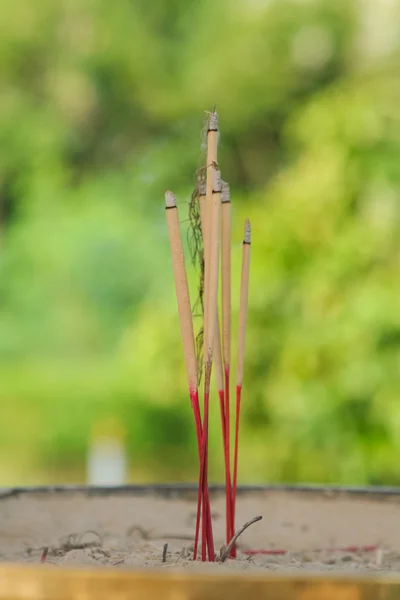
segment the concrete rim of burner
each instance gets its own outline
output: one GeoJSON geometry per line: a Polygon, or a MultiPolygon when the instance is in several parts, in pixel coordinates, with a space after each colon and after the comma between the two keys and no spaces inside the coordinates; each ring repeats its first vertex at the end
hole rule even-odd
{"type": "MultiPolygon", "coordinates": [[[[124,495],[141,496],[154,495],[166,498],[183,498],[197,494],[197,483],[176,483],[166,484],[156,483],[154,484],[130,484],[118,486],[59,485],[39,486],[21,486],[0,488],[0,499],[31,494],[47,494],[80,493],[90,496],[103,496],[124,495]]],[[[376,500],[391,497],[400,497],[400,487],[382,486],[350,486],[328,485],[298,484],[256,484],[238,486],[237,491],[238,496],[249,494],[270,492],[325,496],[329,497],[342,496],[359,496],[372,497],[376,500]]],[[[210,494],[214,496],[225,493],[225,486],[221,484],[209,484],[210,494]]]]}

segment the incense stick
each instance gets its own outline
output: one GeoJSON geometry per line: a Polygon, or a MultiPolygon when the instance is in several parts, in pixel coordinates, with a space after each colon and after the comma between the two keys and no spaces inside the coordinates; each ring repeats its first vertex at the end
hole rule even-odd
{"type": "Polygon", "coordinates": [[[175,196],[169,189],[165,194],[166,212],[174,276],[178,308],[178,312],[181,330],[185,363],[190,396],[192,401],[198,391],[197,386],[197,366],[194,337],[191,306],[186,271],[184,255],[181,239],[178,212],[175,196]]]}
{"type": "MultiPolygon", "coordinates": [[[[213,200],[213,178],[214,166],[217,161],[218,135],[218,115],[215,110],[208,115],[207,130],[207,152],[206,175],[206,198],[202,208],[204,221],[204,232],[203,241],[205,254],[204,293],[204,324],[203,328],[204,364],[204,399],[203,422],[203,452],[200,473],[199,488],[201,483],[205,491],[208,486],[207,462],[208,458],[208,424],[210,384],[216,313],[211,313],[215,317],[210,316],[210,304],[209,300],[210,288],[210,275],[213,268],[213,258],[211,254],[211,243],[213,232],[213,216],[212,212],[213,200]],[[211,350],[210,356],[210,334],[212,335],[211,350]]],[[[202,529],[202,560],[206,560],[204,538],[206,525],[203,502],[202,529]]],[[[199,513],[200,491],[199,489],[198,504],[198,513],[196,523],[195,552],[197,548],[199,525],[199,513]]],[[[210,561],[215,559],[214,547],[208,547],[210,561]]]]}
{"type": "MultiPolygon", "coordinates": [[[[230,469],[229,464],[230,460],[229,455],[229,444],[227,447],[226,436],[225,403],[224,382],[220,327],[218,311],[217,310],[216,321],[216,328],[214,344],[214,368],[216,375],[216,380],[220,404],[222,434],[225,463],[226,489],[227,499],[229,499],[229,506],[227,502],[226,520],[227,518],[226,529],[227,544],[232,539],[233,533],[231,530],[232,515],[231,514],[231,490],[230,469]]],[[[208,261],[208,236],[206,231],[205,216],[205,204],[206,186],[204,181],[199,188],[199,194],[200,214],[203,237],[205,260],[208,261]]],[[[224,184],[222,182],[222,189],[224,184]]]]}
{"type": "Polygon", "coordinates": [[[236,383],[236,410],[235,433],[234,462],[233,485],[233,517],[235,517],[237,480],[238,458],[239,430],[240,409],[241,401],[241,394],[243,382],[244,362],[246,327],[248,300],[249,273],[250,265],[251,227],[250,220],[245,220],[242,256],[241,284],[240,291],[239,325],[238,336],[237,370],[236,383]]]}
{"type": "MultiPolygon", "coordinates": [[[[216,379],[220,401],[221,417],[224,424],[224,386],[222,360],[221,343],[219,323],[218,314],[216,316],[216,333],[214,343],[214,368],[216,375],[216,379]]],[[[204,256],[205,261],[209,262],[209,236],[206,230],[206,219],[205,212],[206,208],[205,204],[206,192],[206,181],[201,181],[199,185],[199,201],[201,226],[203,238],[204,256]]],[[[199,493],[198,502],[198,510],[196,524],[194,551],[194,560],[197,556],[198,542],[200,515],[200,507],[201,497],[199,493]]]]}
{"type": "MultiPolygon", "coordinates": [[[[226,499],[226,533],[227,545],[233,537],[234,531],[230,466],[230,365],[231,343],[231,214],[230,193],[229,184],[226,182],[222,182],[222,191],[221,198],[222,202],[221,211],[221,246],[222,250],[221,254],[222,312],[222,327],[223,347],[224,375],[225,417],[224,445],[225,457],[226,499]]],[[[234,546],[230,555],[235,558],[236,550],[234,546]]]]}
{"type": "Polygon", "coordinates": [[[192,195],[189,211],[191,228],[187,234],[193,265],[200,261],[200,281],[198,302],[202,308],[203,324],[195,342],[189,293],[175,197],[170,191],[166,192],[167,217],[178,307],[189,391],[195,422],[200,467],[194,551],[194,560],[197,556],[201,522],[201,559],[215,561],[215,556],[208,485],[208,440],[211,373],[214,366],[219,398],[224,454],[226,494],[226,536],[228,545],[227,556],[236,557],[235,538],[235,519],[241,398],[243,378],[250,258],[251,231],[250,222],[246,220],[243,247],[240,300],[236,388],[236,403],[233,478],[231,482],[230,445],[230,392],[231,348],[231,214],[229,185],[222,182],[217,160],[218,140],[218,115],[215,109],[207,118],[207,160],[205,168],[199,168],[196,188],[192,195]],[[222,279],[222,333],[218,311],[219,266],[220,260],[222,279]],[[204,367],[204,408],[201,416],[199,400],[199,386],[204,367]]]}
{"type": "MultiPolygon", "coordinates": [[[[198,184],[198,195],[200,218],[203,241],[203,251],[204,268],[201,274],[202,281],[200,283],[200,289],[203,284],[203,344],[204,342],[205,303],[205,263],[208,262],[209,242],[209,237],[206,228],[206,180],[201,178],[198,184]]],[[[200,462],[200,471],[198,493],[198,498],[195,533],[193,560],[197,559],[201,515],[202,513],[202,498],[204,494],[208,494],[208,488],[204,481],[204,462],[202,457],[201,450],[199,450],[200,462]]],[[[207,544],[209,557],[214,557],[214,552],[213,543],[211,540],[212,532],[211,513],[210,509],[205,517],[203,514],[202,522],[203,528],[206,528],[207,534],[207,544]]],[[[203,539],[202,548],[202,560],[206,560],[205,551],[205,545],[203,539]]]]}
{"type": "MultiPolygon", "coordinates": [[[[214,359],[216,378],[217,387],[221,405],[221,419],[225,420],[224,395],[224,388],[223,367],[221,343],[221,338],[219,318],[218,312],[217,310],[216,321],[216,335],[214,343],[214,359]]],[[[205,212],[205,206],[206,188],[205,184],[200,186],[199,193],[200,215],[203,238],[205,260],[208,261],[208,236],[206,231],[205,212]]]]}
{"type": "MultiPolygon", "coordinates": [[[[216,331],[214,353],[214,360],[217,386],[219,393],[224,393],[223,366],[222,359],[221,338],[219,320],[218,312],[217,310],[216,321],[216,331]]],[[[200,215],[204,249],[204,257],[206,264],[209,260],[209,232],[207,232],[206,217],[206,207],[205,203],[206,199],[206,184],[204,180],[199,187],[199,193],[200,215]]]]}
{"type": "MultiPolygon", "coordinates": [[[[218,300],[218,274],[220,239],[221,190],[221,181],[220,172],[216,163],[212,163],[212,187],[211,206],[208,211],[209,217],[210,228],[206,262],[206,274],[208,270],[208,293],[206,293],[206,303],[208,319],[205,319],[205,325],[204,368],[204,403],[203,426],[203,484],[206,488],[208,479],[208,427],[209,405],[210,386],[214,349],[214,344],[216,329],[216,323],[218,300]]],[[[205,560],[204,554],[205,532],[205,514],[203,508],[202,551],[202,559],[205,560]]],[[[209,225],[206,220],[206,227],[209,225]]],[[[215,561],[214,549],[213,551],[215,561]]]]}
{"type": "MultiPolygon", "coordinates": [[[[182,242],[180,232],[178,211],[174,194],[169,190],[165,193],[166,211],[168,228],[176,292],[180,325],[184,352],[184,356],[189,389],[189,394],[194,415],[199,456],[200,468],[201,470],[201,453],[203,432],[201,422],[200,408],[199,406],[197,364],[194,339],[192,316],[190,300],[182,242]]],[[[210,513],[208,489],[204,492],[203,503],[207,512],[210,513]]],[[[212,538],[212,531],[208,530],[208,536],[212,538]]]]}
{"type": "MultiPolygon", "coordinates": [[[[207,135],[207,152],[206,175],[206,195],[204,216],[205,218],[205,233],[208,240],[203,240],[205,249],[210,242],[211,237],[211,213],[213,185],[213,165],[217,164],[218,134],[218,115],[215,110],[208,116],[207,135]]],[[[206,348],[208,331],[208,306],[209,304],[208,297],[210,286],[209,280],[210,266],[205,259],[205,275],[204,306],[204,348],[206,348]]]]}
{"type": "Polygon", "coordinates": [[[223,354],[225,370],[230,368],[231,342],[231,204],[229,183],[222,181],[222,204],[221,211],[222,233],[221,243],[222,247],[222,304],[223,326],[223,354]]]}

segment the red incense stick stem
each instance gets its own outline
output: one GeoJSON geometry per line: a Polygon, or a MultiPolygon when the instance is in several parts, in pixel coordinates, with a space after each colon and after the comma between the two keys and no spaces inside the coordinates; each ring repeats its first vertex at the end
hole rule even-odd
{"type": "MultiPolygon", "coordinates": [[[[225,425],[225,443],[224,447],[225,451],[226,490],[226,500],[227,522],[226,534],[227,544],[233,538],[235,526],[234,525],[233,498],[233,491],[231,479],[230,460],[230,392],[229,388],[230,372],[229,364],[225,368],[225,425]],[[229,483],[229,492],[228,489],[228,481],[229,483]]],[[[233,545],[230,556],[235,559],[236,556],[236,547],[233,545]]]]}
{"type": "Polygon", "coordinates": [[[233,485],[233,519],[235,519],[236,499],[237,482],[238,462],[239,435],[240,408],[241,404],[241,395],[242,387],[237,384],[236,391],[236,410],[235,433],[234,460],[233,485]]]}
{"type": "Polygon", "coordinates": [[[195,421],[196,435],[199,457],[200,457],[201,440],[202,434],[202,430],[200,410],[199,401],[198,390],[196,389],[195,391],[189,390],[190,398],[195,421]]]}
{"type": "Polygon", "coordinates": [[[209,409],[209,393],[205,391],[204,398],[203,434],[202,446],[203,462],[201,469],[203,472],[202,482],[203,494],[203,513],[202,542],[202,560],[206,561],[206,556],[205,552],[207,543],[208,551],[208,557],[211,562],[215,562],[215,553],[212,533],[211,514],[207,510],[206,500],[208,496],[208,433],[209,409]]]}
{"type": "MultiPolygon", "coordinates": [[[[209,496],[208,483],[205,490],[204,489],[203,477],[199,477],[198,498],[196,519],[195,540],[194,547],[193,560],[197,559],[198,548],[200,528],[201,516],[203,504],[205,505],[207,514],[206,515],[206,520],[207,528],[206,530],[207,546],[213,548],[212,527],[210,501],[209,496]]],[[[211,549],[211,556],[213,552],[211,549]]]]}
{"type": "Polygon", "coordinates": [[[211,513],[209,497],[208,486],[205,492],[204,490],[203,477],[199,481],[198,498],[196,520],[195,541],[194,546],[193,561],[197,560],[198,547],[199,539],[200,527],[203,504],[202,500],[204,495],[205,499],[205,504],[207,513],[206,518],[207,530],[206,528],[207,545],[208,547],[212,546],[211,538],[212,534],[211,521],[211,513]]]}
{"type": "Polygon", "coordinates": [[[205,504],[207,515],[207,536],[208,544],[211,544],[212,535],[211,522],[211,513],[208,486],[206,489],[205,496],[202,503],[203,492],[202,465],[202,457],[203,435],[199,403],[198,390],[191,394],[191,401],[194,413],[196,428],[196,432],[200,470],[200,477],[198,495],[198,503],[196,519],[195,544],[194,545],[194,560],[196,560],[197,556],[199,533],[201,508],[203,503],[205,504]]]}
{"type": "Polygon", "coordinates": [[[195,537],[193,557],[193,561],[197,560],[198,544],[199,539],[200,519],[202,504],[202,478],[201,461],[200,463],[200,474],[198,488],[198,494],[197,507],[196,520],[195,537]]]}
{"type": "Polygon", "coordinates": [[[226,502],[226,535],[227,545],[233,537],[232,530],[232,492],[231,485],[230,466],[229,447],[227,443],[226,432],[226,424],[225,405],[224,390],[219,390],[220,408],[221,415],[222,433],[224,454],[225,472],[226,502]]]}
{"type": "Polygon", "coordinates": [[[197,557],[199,532],[200,526],[200,515],[202,515],[202,560],[206,561],[206,548],[208,547],[209,560],[215,562],[215,553],[213,541],[211,515],[209,500],[207,469],[208,453],[207,449],[208,427],[209,395],[205,393],[205,405],[203,423],[203,432],[201,440],[200,465],[200,470],[198,490],[198,496],[196,522],[194,553],[194,561],[197,557]]]}
{"type": "Polygon", "coordinates": [[[225,416],[226,420],[225,425],[225,433],[228,449],[230,448],[230,392],[229,388],[230,374],[230,368],[228,364],[225,368],[225,387],[224,391],[225,399],[225,416]]]}
{"type": "Polygon", "coordinates": [[[203,436],[199,404],[198,392],[197,392],[193,402],[196,406],[197,403],[197,409],[195,413],[196,433],[198,449],[199,462],[200,472],[198,490],[198,500],[197,505],[196,524],[195,535],[194,550],[193,559],[196,560],[197,558],[198,545],[200,522],[200,517],[202,502],[202,477],[203,473],[202,468],[202,458],[203,436]]]}
{"type": "MultiPolygon", "coordinates": [[[[205,468],[204,471],[202,485],[202,494],[203,498],[202,511],[202,537],[201,558],[204,563],[207,559],[207,547],[208,543],[207,534],[207,521],[208,517],[206,507],[204,501],[204,495],[206,483],[206,479],[205,468]]],[[[207,449],[205,449],[204,460],[207,461],[207,449]]]]}
{"type": "Polygon", "coordinates": [[[194,546],[193,560],[197,560],[198,547],[199,539],[201,516],[203,504],[204,503],[207,511],[206,518],[207,528],[206,532],[207,540],[207,546],[213,548],[212,528],[211,515],[211,511],[208,487],[208,483],[205,491],[204,488],[203,480],[201,480],[201,485],[199,480],[198,501],[196,519],[195,541],[194,546]],[[204,496],[204,500],[202,501],[203,496],[204,496]]]}

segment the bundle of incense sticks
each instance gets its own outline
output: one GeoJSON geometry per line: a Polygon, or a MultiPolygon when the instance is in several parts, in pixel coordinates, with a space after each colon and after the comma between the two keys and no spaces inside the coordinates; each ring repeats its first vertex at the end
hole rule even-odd
{"type": "MultiPolygon", "coordinates": [[[[244,232],[240,294],[236,391],[235,433],[233,463],[233,479],[231,475],[230,427],[231,331],[231,218],[229,185],[222,180],[217,158],[218,142],[218,115],[215,109],[207,117],[207,143],[206,164],[198,171],[197,186],[192,198],[200,218],[202,247],[201,258],[201,303],[203,310],[203,366],[199,365],[196,349],[191,305],[176,200],[171,190],[165,193],[166,211],[178,308],[189,392],[195,423],[199,460],[199,478],[197,512],[194,549],[194,561],[197,557],[201,522],[201,561],[215,561],[215,556],[208,485],[208,449],[209,407],[212,369],[214,368],[219,398],[224,456],[226,496],[226,544],[231,541],[235,533],[235,517],[239,440],[239,423],[244,364],[244,357],[249,278],[251,231],[250,222],[246,219],[244,232]],[[199,369],[204,371],[203,409],[201,413],[199,398],[199,369]],[[218,302],[220,271],[222,296],[222,342],[218,302]]],[[[231,552],[232,559],[236,556],[236,549],[233,545],[231,552]]]]}

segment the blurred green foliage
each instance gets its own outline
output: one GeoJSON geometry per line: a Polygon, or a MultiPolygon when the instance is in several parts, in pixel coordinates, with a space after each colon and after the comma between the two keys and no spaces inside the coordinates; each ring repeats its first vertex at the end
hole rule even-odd
{"type": "MultiPolygon", "coordinates": [[[[171,187],[178,196],[183,236],[187,228],[187,204],[202,157],[203,112],[216,103],[220,114],[220,165],[231,185],[233,201],[234,320],[236,324],[243,219],[249,215],[253,224],[252,266],[242,426],[240,475],[241,481],[318,481],[348,483],[400,483],[396,456],[400,446],[400,274],[400,3],[396,0],[378,3],[349,0],[202,0],[192,1],[96,0],[22,0],[0,3],[0,451],[0,483],[7,484],[84,480],[86,451],[94,424],[113,415],[124,424],[133,481],[195,479],[197,471],[194,432],[187,393],[163,205],[164,188],[171,187]]],[[[211,477],[221,480],[223,462],[217,401],[212,406],[211,443],[211,477]]],[[[194,294],[196,274],[190,271],[194,294]]]]}

